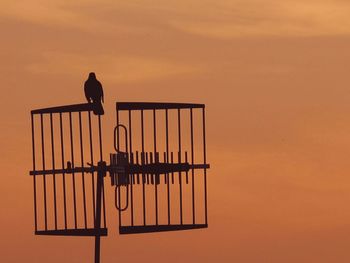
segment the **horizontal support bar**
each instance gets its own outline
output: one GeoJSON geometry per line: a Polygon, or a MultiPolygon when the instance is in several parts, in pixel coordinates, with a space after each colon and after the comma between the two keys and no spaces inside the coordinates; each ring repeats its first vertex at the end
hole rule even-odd
{"type": "Polygon", "coordinates": [[[208,169],[210,168],[210,164],[192,164],[194,165],[189,165],[189,169],[208,169]]]}
{"type": "MultiPolygon", "coordinates": [[[[82,172],[86,173],[90,173],[98,171],[98,167],[96,166],[92,167],[77,167],[69,169],[58,169],[42,170],[30,171],[30,175],[38,175],[57,174],[61,174],[66,173],[64,174],[78,173],[82,173],[82,172]]],[[[122,171],[124,171],[123,169],[122,171]]]]}
{"type": "MultiPolygon", "coordinates": [[[[140,174],[144,173],[151,174],[163,174],[167,173],[176,172],[187,171],[191,169],[206,169],[210,168],[210,164],[195,164],[191,165],[187,163],[153,163],[151,164],[146,164],[142,165],[132,164],[124,166],[106,166],[106,171],[116,173],[121,173],[140,174]]],[[[100,170],[98,166],[92,166],[90,167],[77,167],[70,169],[60,169],[40,170],[30,171],[29,175],[41,175],[60,174],[83,173],[81,172],[88,173],[97,172],[100,170]]]]}
{"type": "Polygon", "coordinates": [[[162,232],[169,231],[173,231],[188,230],[195,229],[208,228],[208,224],[185,224],[181,225],[159,225],[139,226],[120,226],[119,229],[119,233],[122,234],[128,234],[147,233],[162,232]]]}
{"type": "Polygon", "coordinates": [[[66,236],[107,236],[108,232],[107,228],[95,229],[91,228],[93,229],[72,229],[52,230],[43,230],[35,231],[35,235],[47,235],[66,236]]]}
{"type": "Polygon", "coordinates": [[[81,104],[77,104],[60,106],[47,108],[33,110],[32,109],[31,114],[35,114],[54,113],[75,112],[89,111],[93,111],[93,104],[91,103],[85,103],[81,104]]]}
{"type": "Polygon", "coordinates": [[[142,102],[118,102],[117,101],[116,106],[117,111],[124,110],[146,110],[167,109],[183,109],[200,108],[204,108],[205,106],[204,104],[200,104],[180,103],[162,103],[142,102]]]}
{"type": "Polygon", "coordinates": [[[128,168],[126,168],[126,173],[133,174],[142,174],[140,173],[147,174],[164,174],[174,172],[184,172],[189,170],[189,164],[187,163],[179,163],[175,164],[167,163],[150,163],[152,164],[136,165],[138,164],[131,165],[130,164],[128,168]]]}

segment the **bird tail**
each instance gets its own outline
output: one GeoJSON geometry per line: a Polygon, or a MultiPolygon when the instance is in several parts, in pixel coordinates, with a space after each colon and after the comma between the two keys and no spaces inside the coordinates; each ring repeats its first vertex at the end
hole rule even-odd
{"type": "Polygon", "coordinates": [[[94,102],[93,109],[93,113],[96,115],[104,115],[104,110],[101,102],[99,100],[98,102],[94,102]]]}

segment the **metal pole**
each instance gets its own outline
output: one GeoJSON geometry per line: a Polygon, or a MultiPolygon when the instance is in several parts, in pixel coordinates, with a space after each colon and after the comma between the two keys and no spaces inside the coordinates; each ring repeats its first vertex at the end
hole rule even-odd
{"type": "Polygon", "coordinates": [[[103,179],[105,171],[104,170],[102,166],[102,162],[99,162],[98,167],[99,165],[99,170],[97,174],[97,181],[96,202],[96,210],[95,225],[94,227],[97,232],[95,236],[95,263],[100,263],[100,243],[101,213],[101,207],[102,195],[103,179]]]}
{"type": "MultiPolygon", "coordinates": [[[[103,199],[102,193],[104,194],[103,190],[104,186],[103,182],[105,174],[106,174],[106,164],[103,160],[102,162],[103,157],[102,150],[101,119],[99,114],[98,118],[99,130],[100,157],[100,162],[98,162],[97,184],[96,185],[97,189],[96,194],[96,208],[95,221],[95,225],[94,227],[97,232],[95,238],[95,263],[100,263],[100,241],[101,235],[100,237],[101,227],[101,216],[102,212],[101,205],[103,200],[103,208],[105,209],[104,198],[103,199]]],[[[104,211],[104,226],[106,226],[105,217],[105,210],[104,211]]]]}

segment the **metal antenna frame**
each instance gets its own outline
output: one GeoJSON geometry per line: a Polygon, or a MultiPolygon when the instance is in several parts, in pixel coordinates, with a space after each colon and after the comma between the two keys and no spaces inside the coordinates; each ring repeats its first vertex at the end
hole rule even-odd
{"type": "MultiPolygon", "coordinates": [[[[34,223],[36,235],[91,236],[95,236],[95,250],[94,263],[100,263],[100,256],[101,236],[107,236],[105,203],[104,178],[107,172],[111,175],[112,185],[116,185],[116,206],[119,211],[119,234],[126,234],[182,230],[208,227],[207,206],[207,174],[206,170],[210,167],[206,160],[205,108],[204,104],[129,102],[116,103],[117,117],[117,125],[114,130],[114,146],[117,154],[110,154],[112,164],[108,165],[103,159],[101,116],[98,114],[98,132],[99,160],[96,166],[94,162],[94,155],[91,113],[94,109],[94,105],[90,103],[63,106],[40,109],[31,111],[33,170],[29,172],[33,177],[34,201],[34,223]],[[204,224],[197,224],[195,216],[194,189],[194,169],[201,169],[204,173],[204,194],[205,220],[204,224]],[[193,220],[192,224],[183,224],[181,174],[186,172],[186,182],[188,182],[188,173],[191,169],[192,181],[192,212],[193,220]],[[194,161],[193,132],[193,109],[202,109],[203,163],[198,165],[194,161]],[[174,172],[179,173],[180,193],[180,225],[171,225],[169,190],[170,174],[174,184],[174,172]],[[181,161],[181,109],[189,109],[190,115],[191,163],[187,159],[187,152],[185,152],[185,160],[181,161]],[[135,225],[133,219],[133,184],[135,184],[135,176],[142,175],[143,203],[143,226],[135,225]],[[157,151],[156,110],[165,110],[166,138],[166,150],[163,163],[159,161],[159,155],[157,151]],[[173,152],[169,153],[168,110],[177,110],[178,134],[178,163],[174,163],[173,152]],[[158,193],[157,186],[160,181],[159,174],[164,174],[164,181],[167,185],[168,225],[162,225],[158,223],[158,193]],[[146,225],[145,182],[149,183],[149,174],[154,182],[156,217],[156,225],[146,225]],[[132,152],[132,111],[139,111],[141,115],[142,141],[141,164],[139,160],[139,155],[132,152]],[[153,129],[154,151],[148,155],[144,150],[144,113],[150,109],[153,113],[153,129]],[[121,209],[120,187],[124,185],[130,190],[131,226],[122,226],[121,214],[128,206],[128,198],[125,209],[121,209]],[[77,217],[76,180],[76,173],[82,174],[84,228],[78,228],[77,217]],[[58,229],[57,215],[58,211],[56,186],[57,182],[56,174],[62,174],[64,223],[64,229],[58,229]],[[54,220],[54,229],[49,229],[48,223],[47,198],[47,175],[52,175],[53,184],[54,220]],[[87,112],[88,118],[90,153],[90,161],[89,166],[84,166],[84,159],[82,117],[82,112],[87,112]],[[74,225],[73,229],[68,227],[67,210],[67,198],[66,179],[70,174],[72,179],[73,195],[74,225]],[[88,228],[85,179],[86,174],[91,174],[92,194],[93,228],[88,228]],[[44,229],[39,230],[37,200],[38,196],[37,181],[37,176],[42,176],[44,211],[44,229]],[[74,154],[73,113],[78,113],[78,118],[81,166],[75,165],[74,154]],[[45,157],[45,148],[44,115],[49,115],[52,170],[48,168],[45,157]],[[57,168],[55,156],[54,123],[53,114],[59,114],[59,127],[61,159],[61,168],[57,168]],[[42,169],[38,170],[36,154],[35,129],[35,115],[40,115],[40,127],[41,159],[42,169]],[[65,165],[65,152],[63,118],[63,114],[68,114],[70,147],[70,161],[65,165]],[[121,152],[119,148],[119,126],[125,130],[125,138],[126,152],[121,152]],[[128,111],[128,128],[119,122],[119,111],[128,111]],[[97,174],[95,191],[95,173],[97,174]],[[101,228],[103,216],[103,228],[101,228]]],[[[129,198],[129,191],[126,196],[129,198]]]]}

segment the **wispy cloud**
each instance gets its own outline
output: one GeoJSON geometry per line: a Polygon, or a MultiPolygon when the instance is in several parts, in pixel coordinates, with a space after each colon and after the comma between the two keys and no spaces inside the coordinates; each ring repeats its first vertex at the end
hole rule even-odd
{"type": "Polygon", "coordinates": [[[147,81],[158,79],[162,79],[179,75],[194,74],[198,74],[204,70],[202,66],[193,64],[191,65],[163,59],[159,58],[154,58],[130,56],[116,56],[98,55],[86,57],[81,54],[54,52],[46,52],[42,54],[40,61],[27,65],[27,70],[33,73],[48,74],[79,75],[84,75],[92,69],[98,72],[103,72],[104,79],[114,82],[125,83],[147,81]]]}
{"type": "Polygon", "coordinates": [[[26,23],[33,23],[42,26],[57,28],[67,28],[71,30],[76,30],[88,32],[106,33],[125,32],[137,32],[142,25],[138,25],[136,26],[131,23],[117,23],[111,13],[114,10],[118,10],[119,6],[113,1],[79,0],[72,2],[59,1],[33,0],[28,1],[24,0],[13,1],[9,0],[4,0],[3,4],[4,8],[0,8],[0,17],[22,21],[26,23]]]}
{"type": "Polygon", "coordinates": [[[276,1],[270,0],[263,1],[259,0],[224,0],[216,1],[212,0],[200,1],[193,0],[181,1],[153,1],[149,4],[142,1],[136,1],[126,2],[107,0],[96,1],[92,0],[83,1],[79,0],[72,3],[61,1],[47,1],[43,0],[19,1],[5,0],[4,7],[0,9],[0,17],[9,17],[50,26],[60,26],[97,32],[144,32],[164,26],[169,26],[176,30],[192,34],[217,38],[225,38],[253,36],[310,36],[329,35],[350,34],[350,2],[341,0],[322,0],[318,1],[312,0],[301,1],[297,0],[276,1]]]}
{"type": "Polygon", "coordinates": [[[350,34],[350,18],[348,15],[350,11],[350,3],[343,1],[279,1],[263,1],[253,0],[251,1],[221,1],[211,6],[205,6],[200,8],[204,11],[195,17],[188,16],[187,19],[175,19],[170,22],[174,27],[190,33],[196,34],[209,37],[224,38],[251,36],[316,36],[329,35],[350,34]]]}

